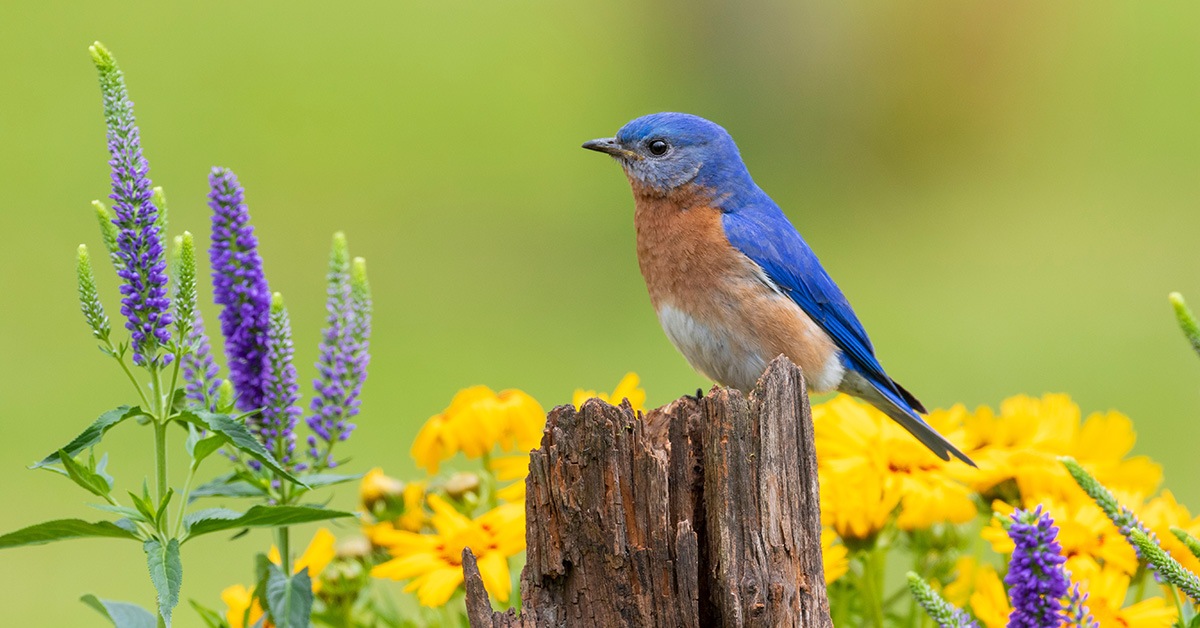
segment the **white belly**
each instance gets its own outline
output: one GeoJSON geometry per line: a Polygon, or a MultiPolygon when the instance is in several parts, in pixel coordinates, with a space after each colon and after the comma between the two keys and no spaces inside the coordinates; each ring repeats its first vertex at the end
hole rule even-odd
{"type": "MultiPolygon", "coordinates": [[[[671,342],[684,356],[692,367],[707,377],[725,386],[730,386],[746,392],[752,390],[770,362],[779,354],[763,347],[747,334],[731,332],[726,326],[700,323],[693,317],[670,305],[662,305],[657,312],[660,323],[671,342]]],[[[837,356],[832,356],[818,369],[804,373],[808,390],[814,392],[827,392],[836,388],[842,381],[844,368],[837,356]]]]}

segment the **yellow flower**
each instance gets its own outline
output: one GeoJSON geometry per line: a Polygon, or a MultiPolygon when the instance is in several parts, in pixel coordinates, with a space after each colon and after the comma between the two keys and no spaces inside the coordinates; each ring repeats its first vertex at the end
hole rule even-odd
{"type": "Polygon", "coordinates": [[[608,403],[619,404],[623,399],[627,399],[635,413],[644,411],[644,405],[646,398],[646,391],[639,387],[639,378],[636,373],[628,372],[618,384],[611,395],[590,390],[576,389],[573,396],[573,404],[578,411],[586,400],[593,397],[598,398],[608,403]]]}
{"type": "Polygon", "coordinates": [[[825,488],[820,493],[822,523],[833,528],[840,538],[852,540],[869,540],[886,525],[891,514],[900,503],[901,496],[897,487],[890,486],[876,470],[866,465],[841,470],[835,474],[819,470],[819,483],[825,488]]]}
{"type": "MultiPolygon", "coordinates": [[[[873,407],[844,395],[812,408],[819,465],[823,472],[822,483],[836,492],[851,492],[854,475],[875,475],[882,479],[881,495],[894,495],[900,499],[901,510],[896,525],[905,530],[927,528],[939,522],[964,523],[976,517],[977,509],[966,487],[947,472],[948,463],[938,458],[886,415],[873,407]]],[[[960,406],[930,414],[928,420],[933,427],[952,440],[961,439],[959,430],[965,410],[960,406]]],[[[852,518],[853,513],[842,513],[852,518]]],[[[843,507],[850,503],[842,500],[843,507]]]]}
{"type": "Polygon", "coordinates": [[[1129,575],[1121,571],[1099,566],[1096,562],[1084,557],[1068,560],[1065,566],[1072,573],[1072,580],[1081,584],[1083,590],[1088,594],[1087,605],[1091,614],[1102,628],[1114,627],[1129,628],[1167,628],[1173,624],[1177,615],[1176,609],[1168,606],[1165,599],[1158,597],[1149,598],[1123,608],[1130,582],[1129,575]]]}
{"type": "Polygon", "coordinates": [[[528,453],[493,458],[490,462],[490,469],[499,481],[505,481],[518,480],[500,489],[496,493],[499,498],[508,502],[524,502],[525,496],[525,478],[528,473],[530,458],[528,453]]]}
{"type": "Polygon", "coordinates": [[[838,539],[837,534],[832,529],[824,528],[821,535],[823,572],[826,585],[830,584],[845,575],[848,570],[848,550],[842,543],[834,544],[838,539]]]}
{"type": "Polygon", "coordinates": [[[366,510],[370,511],[376,503],[389,497],[401,494],[404,489],[403,483],[384,474],[381,468],[377,467],[366,473],[360,483],[360,500],[366,510]]]}
{"type": "Polygon", "coordinates": [[[225,588],[221,594],[221,599],[227,605],[226,620],[232,628],[243,628],[254,625],[263,616],[263,611],[258,601],[253,598],[253,591],[240,584],[225,588]]]}
{"type": "Polygon", "coordinates": [[[497,445],[503,449],[527,451],[537,446],[545,423],[545,412],[535,399],[520,390],[506,390],[497,394],[483,385],[460,390],[443,412],[430,418],[418,433],[410,452],[419,466],[426,468],[431,473],[436,473],[440,463],[461,452],[469,458],[478,458],[490,453],[497,445]]]}
{"type": "Polygon", "coordinates": [[[424,507],[425,499],[424,482],[414,481],[407,483],[400,495],[403,506],[403,510],[391,520],[374,523],[369,523],[374,519],[366,518],[363,523],[362,530],[364,535],[370,540],[373,545],[382,545],[378,540],[380,536],[397,529],[413,532],[419,532],[428,520],[424,507]]]}
{"type": "Polygon", "coordinates": [[[1048,475],[1054,481],[1070,479],[1065,470],[1057,461],[1057,456],[1070,455],[1110,489],[1150,495],[1154,492],[1162,478],[1161,467],[1144,456],[1126,458],[1136,439],[1130,419],[1116,412],[1095,413],[1081,424],[1081,411],[1066,394],[1048,394],[1039,399],[1022,395],[1007,399],[1001,404],[999,414],[986,407],[964,417],[966,451],[978,463],[978,469],[963,467],[952,468],[952,472],[978,492],[989,495],[1011,479],[1025,492],[1025,484],[1045,482],[1048,475]]]}
{"type": "Polygon", "coordinates": [[[1011,610],[1005,589],[994,567],[988,564],[978,565],[974,556],[962,556],[955,565],[956,579],[944,588],[945,599],[960,608],[969,606],[972,612],[986,628],[1005,628],[1011,610]]]}
{"type": "MultiPolygon", "coordinates": [[[[293,572],[298,573],[307,567],[314,594],[320,591],[320,581],[319,576],[336,555],[335,545],[336,539],[328,529],[320,528],[301,557],[297,559],[293,572]]],[[[222,591],[221,598],[227,607],[226,618],[231,628],[243,628],[254,625],[263,615],[263,611],[258,601],[254,599],[253,590],[239,584],[229,587],[222,591]]],[[[267,557],[278,566],[281,562],[279,550],[273,544],[267,557]]],[[[264,622],[264,628],[272,627],[272,622],[264,622]]]]}
{"type": "Polygon", "coordinates": [[[491,595],[501,602],[507,602],[511,592],[510,574],[507,559],[525,549],[524,504],[503,504],[473,520],[460,513],[436,495],[430,495],[427,500],[434,512],[432,522],[437,534],[420,534],[397,530],[380,535],[380,543],[387,547],[394,558],[373,568],[371,576],[399,580],[412,579],[404,591],[416,591],[421,605],[433,607],[444,605],[463,582],[461,557],[464,547],[470,547],[476,556],[485,587],[491,595]]]}

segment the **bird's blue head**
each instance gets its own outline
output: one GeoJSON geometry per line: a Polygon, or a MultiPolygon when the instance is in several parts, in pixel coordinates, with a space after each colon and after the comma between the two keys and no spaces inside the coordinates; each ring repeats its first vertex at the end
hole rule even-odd
{"type": "Polygon", "coordinates": [[[609,154],[620,162],[633,185],[652,193],[665,195],[682,186],[693,184],[728,193],[755,187],[731,136],[721,126],[698,116],[682,113],[664,112],[644,116],[631,121],[622,127],[615,137],[598,139],[582,144],[584,148],[609,154]]]}

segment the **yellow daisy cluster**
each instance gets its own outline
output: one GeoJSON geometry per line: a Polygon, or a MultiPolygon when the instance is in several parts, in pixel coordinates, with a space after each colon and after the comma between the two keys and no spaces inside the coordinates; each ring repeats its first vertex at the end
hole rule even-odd
{"type": "Polygon", "coordinates": [[[502,603],[508,601],[511,590],[511,579],[507,559],[525,549],[525,521],[523,504],[503,504],[474,519],[470,519],[437,495],[429,495],[427,500],[434,513],[430,520],[437,534],[421,534],[404,530],[381,531],[375,537],[379,545],[386,547],[393,558],[372,568],[371,576],[401,581],[411,579],[405,590],[416,591],[420,604],[433,607],[444,605],[463,583],[461,559],[464,548],[469,547],[476,556],[484,584],[490,595],[502,603]]]}
{"type": "Polygon", "coordinates": [[[646,391],[639,387],[639,378],[636,373],[630,372],[625,375],[611,394],[591,390],[575,389],[572,402],[578,411],[586,400],[594,397],[618,406],[623,400],[628,400],[635,413],[644,411],[644,405],[646,398],[646,391]]]}
{"type": "Polygon", "coordinates": [[[479,458],[491,453],[496,446],[506,450],[529,451],[538,445],[545,422],[545,412],[535,399],[520,390],[507,390],[497,393],[483,385],[460,390],[443,412],[430,418],[418,433],[410,452],[418,464],[432,474],[437,472],[441,463],[461,452],[468,458],[479,458]]]}

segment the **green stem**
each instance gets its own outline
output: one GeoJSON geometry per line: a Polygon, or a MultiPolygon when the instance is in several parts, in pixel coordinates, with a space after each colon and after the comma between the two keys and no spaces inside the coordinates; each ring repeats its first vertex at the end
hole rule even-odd
{"type": "Polygon", "coordinates": [[[1184,616],[1182,604],[1176,587],[1168,584],[1166,588],[1170,590],[1171,594],[1177,613],[1177,618],[1180,626],[1184,625],[1184,616]]]}
{"type": "Polygon", "coordinates": [[[186,478],[179,506],[175,528],[174,536],[178,538],[182,528],[182,524],[186,507],[187,507],[192,483],[194,479],[198,466],[194,462],[190,467],[189,472],[186,478]]]}
{"type": "Polygon", "coordinates": [[[484,477],[487,493],[487,498],[486,502],[490,511],[498,506],[498,500],[496,496],[496,487],[497,481],[491,465],[492,461],[490,452],[484,452],[481,459],[484,469],[484,477]]]}
{"type": "Polygon", "coordinates": [[[876,628],[884,628],[884,615],[882,601],[882,574],[881,565],[878,564],[881,553],[877,548],[869,551],[863,563],[863,572],[859,585],[865,612],[870,614],[872,625],[876,628]]]}
{"type": "Polygon", "coordinates": [[[118,355],[111,342],[107,342],[107,348],[114,360],[118,363],[133,385],[143,403],[147,410],[154,411],[141,386],[130,370],[122,357],[118,355]]]}
{"type": "Polygon", "coordinates": [[[175,357],[173,370],[169,388],[164,393],[164,420],[170,415],[173,410],[174,391],[178,383],[178,379],[184,351],[181,350],[175,357]]]}
{"type": "Polygon", "coordinates": [[[157,486],[158,502],[160,505],[165,497],[168,487],[167,470],[167,448],[166,444],[167,426],[166,422],[154,421],[155,439],[156,481],[157,486]]]}
{"type": "Polygon", "coordinates": [[[291,576],[289,538],[289,529],[286,525],[276,528],[277,544],[280,556],[282,572],[286,576],[291,576]]]}
{"type": "Polygon", "coordinates": [[[1145,592],[1147,577],[1149,570],[1140,565],[1135,578],[1138,584],[1137,585],[1134,602],[1135,604],[1143,600],[1145,592]]]}

